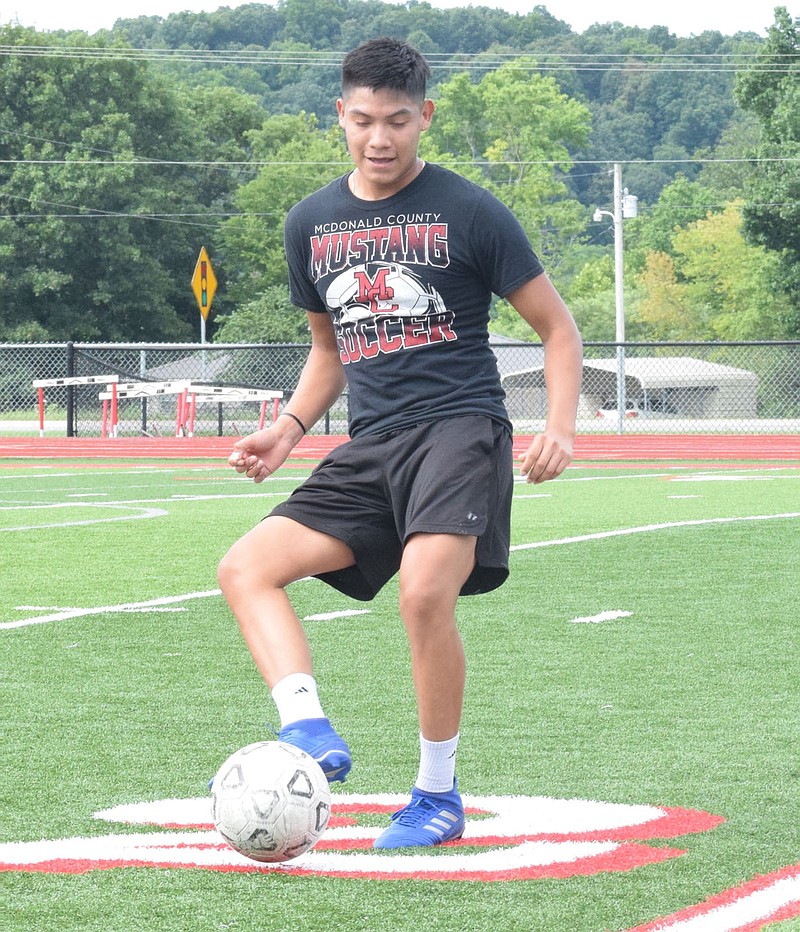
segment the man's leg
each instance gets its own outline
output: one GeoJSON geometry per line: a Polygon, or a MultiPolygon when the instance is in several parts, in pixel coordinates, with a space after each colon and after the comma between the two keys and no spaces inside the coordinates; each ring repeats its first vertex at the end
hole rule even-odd
{"type": "Polygon", "coordinates": [[[463,806],[455,783],[455,759],[465,686],[465,661],[462,641],[456,625],[455,609],[460,590],[475,565],[475,537],[444,534],[415,534],[406,543],[400,571],[400,611],[408,636],[420,728],[421,757],[419,770],[410,805],[394,814],[391,826],[375,841],[378,848],[432,845],[460,837],[464,826],[463,806]]]}
{"type": "Polygon", "coordinates": [[[289,583],[316,573],[338,570],[354,563],[351,549],[341,541],[281,516],[273,516],[266,519],[231,547],[219,566],[218,577],[223,593],[239,624],[243,637],[260,672],[271,690],[281,718],[280,738],[309,752],[319,761],[329,780],[343,780],[350,768],[350,756],[346,744],[331,727],[319,703],[308,642],[304,629],[287,596],[285,588],[289,583]]]}
{"type": "Polygon", "coordinates": [[[456,624],[455,609],[460,590],[475,565],[475,537],[444,534],[415,534],[408,541],[404,551],[400,571],[400,612],[409,640],[413,678],[417,699],[420,730],[424,737],[431,741],[450,739],[458,733],[461,717],[465,679],[465,660],[461,638],[456,624]]]}
{"type": "Polygon", "coordinates": [[[232,546],[219,565],[218,578],[223,593],[238,622],[245,641],[260,672],[271,689],[284,677],[292,673],[312,673],[312,662],[305,632],[285,592],[287,584],[310,575],[341,569],[354,563],[353,551],[341,541],[281,516],[268,517],[232,546]]]}

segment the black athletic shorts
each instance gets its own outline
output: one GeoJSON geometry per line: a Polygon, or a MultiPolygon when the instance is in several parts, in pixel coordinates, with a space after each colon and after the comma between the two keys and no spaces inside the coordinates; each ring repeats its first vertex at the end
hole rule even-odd
{"type": "Polygon", "coordinates": [[[290,518],[345,542],[352,549],[357,563],[343,570],[318,575],[321,580],[355,599],[371,600],[399,568],[405,541],[417,532],[473,535],[477,536],[477,564],[461,590],[462,596],[487,592],[500,586],[508,576],[511,501],[513,488],[512,438],[507,427],[484,416],[466,416],[423,423],[414,427],[357,437],[335,448],[292,495],[270,513],[290,518]]]}

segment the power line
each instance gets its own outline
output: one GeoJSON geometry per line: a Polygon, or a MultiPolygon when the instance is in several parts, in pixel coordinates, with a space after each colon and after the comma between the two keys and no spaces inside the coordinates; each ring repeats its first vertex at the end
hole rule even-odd
{"type": "MultiPolygon", "coordinates": [[[[263,160],[241,161],[132,159],[102,159],[94,160],[72,159],[0,159],[0,164],[84,167],[97,166],[135,166],[207,167],[214,168],[235,167],[240,168],[287,167],[352,166],[352,161],[314,160],[263,160]]],[[[615,162],[625,165],[654,165],[659,164],[674,165],[790,163],[800,162],[800,156],[779,157],[705,158],[659,159],[630,159],[612,158],[571,160],[570,164],[575,166],[590,165],[608,166],[615,162]]],[[[498,162],[483,160],[449,160],[448,165],[492,167],[543,165],[558,167],[564,163],[563,159],[551,160],[511,160],[498,162]]]]}
{"type": "MultiPolygon", "coordinates": [[[[276,64],[318,64],[328,66],[340,66],[345,52],[321,50],[252,49],[138,48],[127,46],[11,45],[0,45],[0,54],[28,56],[153,59],[190,58],[219,59],[276,64]]],[[[504,63],[521,59],[536,60],[543,59],[589,61],[597,60],[613,63],[625,62],[632,59],[653,60],[754,60],[764,55],[761,47],[749,51],[727,52],[656,51],[652,52],[574,52],[530,49],[525,51],[429,53],[425,56],[430,65],[446,66],[474,62],[481,65],[504,63]]],[[[781,53],[769,54],[770,59],[779,59],[789,63],[800,59],[800,53],[791,52],[781,53]]]]}
{"type": "MultiPolygon", "coordinates": [[[[763,73],[789,73],[800,61],[800,55],[793,53],[780,53],[763,56],[759,49],[748,52],[695,53],[691,52],[581,53],[542,51],[503,53],[434,53],[426,56],[433,70],[487,71],[515,61],[530,71],[605,71],[615,69],[633,73],[705,73],[734,74],[746,69],[763,73]]],[[[43,45],[16,46],[0,45],[0,56],[61,58],[95,60],[192,63],[196,64],[331,68],[339,68],[343,57],[343,52],[281,50],[157,49],[131,48],[118,46],[96,47],[43,45]]]]}
{"type": "MultiPolygon", "coordinates": [[[[233,212],[223,212],[211,211],[207,213],[166,213],[107,211],[86,207],[84,213],[0,213],[0,220],[24,220],[47,219],[76,220],[149,220],[180,222],[195,226],[205,227],[209,224],[189,223],[187,218],[197,218],[209,220],[228,219],[235,217],[259,218],[284,217],[283,213],[273,211],[261,212],[255,211],[233,212]]],[[[725,209],[728,205],[723,202],[692,205],[670,205],[670,213],[681,211],[717,211],[725,209]]],[[[787,201],[785,202],[748,202],[743,206],[760,209],[793,208],[799,205],[800,201],[787,201]]],[[[640,214],[652,212],[658,204],[650,207],[645,206],[640,208],[640,214]]],[[[613,227],[608,223],[603,229],[602,235],[613,227]]],[[[555,231],[560,228],[547,228],[555,231]]]]}

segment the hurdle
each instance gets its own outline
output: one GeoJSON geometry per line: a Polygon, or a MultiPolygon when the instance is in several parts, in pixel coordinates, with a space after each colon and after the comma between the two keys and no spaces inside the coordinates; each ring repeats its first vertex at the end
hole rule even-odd
{"type": "Polygon", "coordinates": [[[258,429],[262,429],[265,423],[268,403],[272,400],[273,408],[273,421],[277,418],[280,401],[284,396],[284,392],[277,390],[255,389],[233,386],[219,386],[190,383],[186,390],[185,399],[184,418],[182,423],[189,437],[193,436],[197,405],[205,403],[244,402],[248,401],[260,403],[259,425],[258,429]]]}
{"type": "Polygon", "coordinates": [[[253,389],[235,386],[206,385],[185,380],[178,380],[169,382],[139,382],[108,384],[105,390],[98,393],[98,399],[103,403],[101,437],[118,437],[118,400],[130,398],[146,399],[153,397],[176,395],[175,437],[193,436],[197,403],[213,403],[252,401],[261,403],[259,429],[265,425],[268,401],[273,401],[273,420],[277,418],[279,402],[284,393],[280,391],[253,389]],[[111,421],[109,426],[109,403],[111,407],[111,421]]]}
{"type": "MultiPolygon", "coordinates": [[[[190,383],[187,379],[168,382],[136,382],[108,384],[105,391],[98,392],[98,398],[102,403],[101,437],[105,438],[109,436],[114,437],[118,436],[118,400],[125,398],[137,398],[144,399],[161,396],[178,395],[178,408],[180,413],[181,405],[181,397],[185,395],[187,387],[190,383]],[[111,406],[109,425],[109,402],[111,406]]],[[[180,436],[177,423],[176,426],[176,436],[180,436]]]]}
{"type": "Polygon", "coordinates": [[[100,384],[106,384],[114,413],[112,417],[116,418],[117,397],[116,388],[119,379],[119,375],[97,375],[99,376],[69,377],[33,380],[32,385],[37,391],[39,426],[39,435],[41,439],[45,434],[44,427],[45,415],[44,392],[46,388],[57,387],[100,384]]]}

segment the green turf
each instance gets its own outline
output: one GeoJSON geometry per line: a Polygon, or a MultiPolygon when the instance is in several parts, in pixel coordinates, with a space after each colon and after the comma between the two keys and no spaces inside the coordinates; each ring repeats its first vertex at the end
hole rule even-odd
{"type": "MultiPolygon", "coordinates": [[[[532,930],[574,932],[626,929],[683,909],[756,877],[800,862],[799,518],[684,524],[800,512],[800,470],[789,468],[742,469],[731,467],[575,469],[553,484],[516,487],[513,544],[524,545],[667,523],[680,526],[513,551],[510,582],[491,595],[461,600],[458,613],[470,665],[459,762],[459,783],[465,793],[542,796],[701,809],[725,818],[715,830],[647,844],[685,849],[684,856],[629,871],[509,883],[386,881],[213,872],[196,869],[126,868],[75,875],[16,872],[0,874],[8,932],[182,930],[532,930]],[[603,623],[572,623],[610,610],[631,614],[603,623]]],[[[58,614],[58,610],[110,608],[102,612],[0,631],[4,769],[0,793],[2,842],[143,831],[93,820],[93,812],[123,803],[202,795],[209,776],[233,749],[263,737],[274,709],[219,595],[124,614],[111,607],[216,589],[215,566],[228,546],[292,488],[300,474],[292,470],[258,487],[215,464],[86,463],[0,469],[0,623],[58,614]]],[[[405,792],[416,772],[417,732],[404,635],[396,613],[397,584],[391,583],[372,604],[355,603],[311,580],[291,587],[299,615],[367,608],[370,614],[307,623],[324,704],[351,744],[356,763],[345,790],[356,793],[405,792]]],[[[779,928],[798,930],[797,919],[779,928]]]]}

